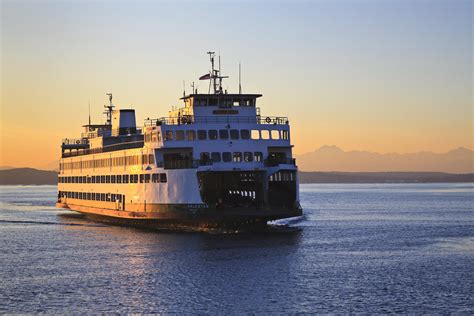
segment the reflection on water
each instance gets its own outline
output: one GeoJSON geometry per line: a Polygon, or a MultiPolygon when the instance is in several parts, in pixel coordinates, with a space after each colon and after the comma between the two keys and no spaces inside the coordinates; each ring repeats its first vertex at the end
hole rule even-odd
{"type": "Polygon", "coordinates": [[[110,226],[92,221],[79,214],[54,209],[55,187],[0,187],[0,312],[92,313],[97,312],[243,313],[401,312],[473,312],[474,273],[472,267],[474,256],[474,235],[473,186],[469,184],[409,185],[303,185],[301,195],[305,215],[300,218],[276,221],[273,228],[265,231],[234,234],[218,234],[159,232],[128,227],[110,226]]]}

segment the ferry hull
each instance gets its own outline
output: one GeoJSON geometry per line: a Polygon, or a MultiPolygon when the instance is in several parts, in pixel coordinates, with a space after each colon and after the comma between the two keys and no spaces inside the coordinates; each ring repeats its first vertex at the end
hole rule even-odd
{"type": "Polygon", "coordinates": [[[266,225],[267,221],[300,216],[302,215],[302,211],[300,207],[288,208],[273,208],[269,209],[263,208],[214,208],[194,205],[178,204],[150,204],[145,207],[151,211],[143,211],[145,206],[137,207],[141,211],[124,211],[122,210],[80,205],[58,202],[55,207],[67,209],[81,213],[94,220],[114,224],[159,229],[184,229],[188,228],[193,229],[220,228],[254,226],[266,225]]]}

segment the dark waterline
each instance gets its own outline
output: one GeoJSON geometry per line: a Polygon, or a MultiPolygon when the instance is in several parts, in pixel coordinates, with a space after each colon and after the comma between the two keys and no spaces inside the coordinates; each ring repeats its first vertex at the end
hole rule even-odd
{"type": "Polygon", "coordinates": [[[305,217],[279,222],[292,228],[255,233],[231,234],[202,234],[165,233],[133,228],[109,226],[88,220],[79,215],[54,208],[55,187],[0,187],[0,312],[26,313],[31,312],[64,313],[120,312],[225,313],[288,313],[361,312],[438,313],[451,312],[472,313],[474,309],[474,184],[436,184],[332,185],[301,185],[301,196],[305,217]]]}

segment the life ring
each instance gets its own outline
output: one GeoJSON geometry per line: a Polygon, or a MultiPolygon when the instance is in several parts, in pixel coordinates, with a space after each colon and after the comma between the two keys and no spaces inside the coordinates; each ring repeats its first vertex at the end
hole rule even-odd
{"type": "Polygon", "coordinates": [[[187,124],[187,118],[186,117],[182,117],[181,119],[181,123],[183,124],[187,124]]]}
{"type": "Polygon", "coordinates": [[[81,143],[80,140],[76,140],[76,144],[80,144],[81,143]]]}
{"type": "Polygon", "coordinates": [[[265,120],[266,123],[271,123],[271,118],[269,117],[268,116],[265,120]]]}

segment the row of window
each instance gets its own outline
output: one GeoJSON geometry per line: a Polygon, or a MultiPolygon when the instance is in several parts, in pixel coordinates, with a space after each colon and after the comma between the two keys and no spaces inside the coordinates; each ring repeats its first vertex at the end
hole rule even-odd
{"type": "Polygon", "coordinates": [[[193,105],[196,106],[217,106],[227,108],[227,107],[238,106],[255,106],[255,99],[244,98],[244,99],[233,97],[235,98],[195,98],[193,101],[193,105]]]}
{"type": "Polygon", "coordinates": [[[60,170],[76,170],[98,168],[116,167],[121,166],[143,165],[154,164],[154,154],[141,154],[139,155],[132,155],[117,157],[112,157],[96,159],[75,161],[71,162],[64,162],[60,163],[60,170]]]}
{"type": "MultiPolygon", "coordinates": [[[[219,129],[221,130],[212,129],[210,130],[179,130],[173,131],[169,130],[164,132],[164,140],[169,141],[173,140],[180,141],[188,140],[186,141],[203,140],[240,140],[238,139],[246,140],[250,139],[255,140],[270,140],[268,139],[277,140],[283,139],[288,141],[289,137],[289,130],[254,130],[240,129],[242,130],[234,129],[219,129]]],[[[145,133],[145,142],[152,142],[161,141],[161,135],[159,131],[149,133],[145,133]]]]}
{"type": "Polygon", "coordinates": [[[165,173],[155,173],[153,174],[141,174],[109,175],[87,176],[61,176],[57,179],[59,183],[126,183],[167,183],[167,177],[165,173]]]}
{"type": "Polygon", "coordinates": [[[58,191],[59,197],[86,200],[100,201],[113,202],[120,202],[124,201],[124,195],[120,194],[103,193],[85,192],[78,192],[62,191],[58,191]]]}
{"type": "Polygon", "coordinates": [[[290,181],[296,181],[296,176],[295,172],[282,170],[284,171],[279,171],[271,175],[270,176],[269,181],[272,182],[280,182],[285,181],[283,182],[290,181]]]}
{"type": "Polygon", "coordinates": [[[224,153],[216,152],[200,152],[200,160],[203,161],[222,162],[220,161],[227,162],[253,162],[251,161],[259,162],[263,161],[263,152],[222,152],[224,153]]]}

